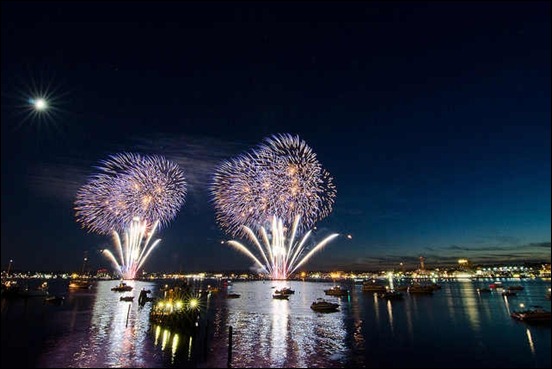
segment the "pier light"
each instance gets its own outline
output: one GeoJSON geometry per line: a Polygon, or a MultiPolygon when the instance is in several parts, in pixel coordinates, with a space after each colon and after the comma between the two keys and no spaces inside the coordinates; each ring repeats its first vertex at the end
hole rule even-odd
{"type": "Polygon", "coordinates": [[[191,300],[190,298],[189,305],[191,309],[195,309],[198,305],[199,303],[197,299],[196,298],[192,298],[191,300]]]}
{"type": "Polygon", "coordinates": [[[179,300],[180,301],[178,301],[175,303],[176,309],[181,309],[183,306],[183,302],[179,300]]]}

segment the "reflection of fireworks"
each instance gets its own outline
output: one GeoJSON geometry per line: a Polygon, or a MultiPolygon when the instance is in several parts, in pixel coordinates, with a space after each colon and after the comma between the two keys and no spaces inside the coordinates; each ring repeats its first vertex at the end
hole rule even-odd
{"type": "Polygon", "coordinates": [[[267,138],[257,149],[222,164],[216,172],[211,189],[218,221],[222,228],[232,235],[249,237],[259,250],[265,263],[261,263],[253,253],[236,240],[229,243],[246,254],[271,274],[272,278],[279,279],[286,278],[293,271],[309,259],[312,254],[321,248],[337,235],[329,236],[303,257],[304,245],[310,233],[309,231],[298,244],[294,243],[296,234],[301,234],[318,220],[324,218],[331,212],[336,192],[331,176],[322,167],[311,148],[297,136],[283,134],[267,138]],[[251,229],[259,229],[263,236],[264,250],[251,229]],[[271,242],[264,228],[272,221],[272,237],[271,242]],[[291,237],[286,243],[286,231],[292,225],[291,237]]]}
{"type": "Polygon", "coordinates": [[[122,278],[127,279],[134,279],[138,270],[140,269],[152,251],[159,243],[160,239],[156,240],[150,246],[150,242],[157,226],[156,221],[150,231],[147,230],[147,223],[135,217],[125,233],[124,241],[122,244],[119,234],[115,231],[113,231],[114,240],[117,252],[120,259],[119,261],[109,250],[104,250],[104,254],[113,262],[122,278]]]}
{"type": "Polygon", "coordinates": [[[325,217],[331,212],[336,192],[331,176],[322,167],[311,148],[297,136],[283,134],[268,138],[255,150],[248,154],[226,162],[215,173],[212,190],[218,222],[225,230],[233,235],[245,235],[242,226],[256,227],[267,225],[273,215],[283,220],[284,224],[292,224],[297,215],[301,218],[300,231],[310,228],[316,221],[325,217]]]}
{"type": "Polygon", "coordinates": [[[282,221],[274,217],[272,223],[272,235],[271,239],[263,226],[260,230],[263,242],[260,242],[258,238],[252,230],[248,227],[244,226],[244,230],[248,235],[251,241],[257,248],[264,262],[264,264],[246,247],[242,243],[235,241],[228,241],[228,243],[251,258],[254,262],[268,273],[272,279],[285,279],[307,261],[315,253],[321,249],[339,234],[334,234],[330,235],[313,247],[310,251],[306,252],[306,243],[312,231],[308,231],[300,241],[296,242],[295,239],[297,227],[299,223],[299,217],[294,221],[290,237],[288,242],[286,242],[286,233],[282,221]]]}
{"type": "Polygon", "coordinates": [[[131,223],[134,217],[138,217],[150,224],[158,220],[162,226],[174,218],[183,204],[186,193],[186,183],[183,173],[177,165],[160,156],[145,156],[125,153],[112,156],[99,167],[100,173],[96,175],[78,191],[75,206],[77,220],[85,227],[92,231],[102,234],[108,234],[115,230],[120,232],[131,223]]]}

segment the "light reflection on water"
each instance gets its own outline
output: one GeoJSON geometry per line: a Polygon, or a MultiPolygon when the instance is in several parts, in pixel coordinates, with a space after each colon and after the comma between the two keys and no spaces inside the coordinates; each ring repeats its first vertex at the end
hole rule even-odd
{"type": "MultiPolygon", "coordinates": [[[[347,299],[338,299],[332,296],[327,299],[340,302],[340,311],[332,313],[318,313],[309,308],[311,304],[317,297],[324,297],[323,288],[329,288],[327,284],[296,282],[286,283],[296,292],[286,300],[272,299],[272,293],[281,286],[273,288],[270,282],[252,282],[248,283],[235,283],[231,291],[243,295],[240,299],[226,300],[227,305],[226,318],[223,324],[233,327],[233,342],[232,367],[339,367],[344,365],[348,351],[346,343],[346,331],[344,323],[345,311],[349,310],[347,299]]],[[[215,352],[226,352],[226,331],[218,331],[214,338],[215,352]]],[[[226,354],[221,357],[211,356],[206,363],[207,367],[226,367],[226,354]]]]}
{"type": "MultiPolygon", "coordinates": [[[[49,367],[136,367],[155,366],[151,359],[153,349],[149,341],[149,304],[144,307],[140,307],[137,302],[141,288],[154,289],[155,285],[151,283],[135,281],[131,281],[127,283],[135,288],[130,292],[123,293],[110,291],[117,282],[98,282],[94,296],[89,324],[82,322],[83,326],[75,326],[64,336],[60,337],[42,356],[42,364],[49,367]],[[131,295],[135,297],[133,302],[120,301],[120,296],[127,296],[131,295]]],[[[74,309],[70,312],[72,321],[75,322],[78,309],[76,304],[74,309]]],[[[78,291],[71,291],[73,295],[78,294],[78,291]]],[[[74,296],[75,300],[79,296],[74,296]]]]}
{"type": "MultiPolygon", "coordinates": [[[[340,302],[340,311],[332,314],[321,314],[310,310],[310,304],[318,297],[326,297],[323,291],[333,284],[294,281],[287,284],[297,292],[288,301],[272,300],[270,282],[253,282],[235,283],[231,291],[243,295],[240,299],[225,300],[218,323],[234,329],[232,367],[468,367],[510,367],[514,366],[549,367],[550,331],[548,327],[528,327],[510,319],[508,301],[497,292],[484,296],[478,295],[476,282],[444,283],[443,288],[428,296],[412,296],[405,294],[404,300],[380,300],[375,293],[362,293],[360,286],[349,285],[352,292],[350,299],[329,298],[340,302]],[[529,343],[529,350],[524,350],[524,341],[529,343]]],[[[524,299],[528,301],[544,301],[544,283],[528,283],[524,299]]],[[[227,330],[219,329],[213,336],[213,351],[221,353],[227,350],[227,330]]],[[[206,367],[226,367],[226,354],[221,356],[211,355],[205,363],[206,367]]]]}
{"type": "MultiPolygon", "coordinates": [[[[360,285],[348,285],[352,296],[342,299],[326,296],[323,291],[333,284],[295,281],[277,285],[270,282],[236,282],[228,290],[242,295],[240,299],[226,299],[224,290],[202,301],[208,313],[208,336],[191,337],[149,323],[150,303],[141,309],[136,302],[121,302],[118,297],[132,293],[115,293],[111,289],[117,281],[100,282],[90,291],[68,292],[65,304],[61,306],[44,305],[39,299],[2,299],[2,367],[15,363],[19,366],[36,367],[227,367],[228,326],[234,327],[232,367],[550,367],[550,328],[529,326],[511,319],[509,313],[523,306],[541,305],[550,310],[550,302],[543,297],[549,283],[530,281],[523,282],[525,289],[516,296],[503,298],[499,291],[479,295],[477,288],[488,284],[483,282],[443,283],[443,288],[431,296],[409,296],[406,292],[404,300],[381,300],[372,293],[362,293],[360,285]],[[310,309],[310,305],[318,296],[340,303],[339,311],[332,313],[317,313],[310,309]],[[287,301],[272,299],[274,289],[288,286],[296,291],[287,301]]],[[[150,289],[158,295],[156,283],[135,281],[133,293],[137,298],[141,288],[150,289]]]]}

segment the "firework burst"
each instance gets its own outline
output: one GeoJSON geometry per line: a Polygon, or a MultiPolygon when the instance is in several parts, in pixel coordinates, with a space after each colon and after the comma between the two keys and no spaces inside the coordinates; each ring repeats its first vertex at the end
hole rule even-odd
{"type": "Polygon", "coordinates": [[[109,234],[113,231],[121,232],[131,224],[133,218],[138,217],[150,225],[157,221],[163,226],[173,219],[184,203],[186,192],[186,182],[183,173],[177,165],[160,156],[147,156],[130,153],[124,153],[111,156],[98,167],[99,173],[94,175],[78,192],[76,197],[75,206],[77,221],[90,231],[102,234],[109,234]]]}
{"type": "Polygon", "coordinates": [[[111,251],[105,249],[104,253],[114,264],[119,274],[126,279],[133,279],[155,247],[159,244],[160,240],[150,242],[158,226],[166,224],[175,217],[184,202],[186,191],[186,183],[183,173],[177,165],[160,156],[146,156],[130,153],[124,153],[111,156],[98,167],[99,171],[78,191],[75,203],[77,221],[90,231],[102,234],[113,234],[119,261],[111,251]],[[118,234],[124,232],[124,243],[118,234]]]}
{"type": "Polygon", "coordinates": [[[324,218],[331,212],[336,194],[336,190],[331,176],[320,164],[311,148],[297,136],[281,134],[266,139],[257,149],[222,164],[216,171],[211,189],[215,207],[217,220],[221,227],[234,236],[245,236],[243,225],[255,228],[262,226],[269,226],[273,216],[283,220],[285,225],[291,225],[298,215],[302,220],[298,227],[300,232],[310,228],[319,220],[324,218]]]}
{"type": "Polygon", "coordinates": [[[230,244],[248,256],[269,273],[273,279],[284,279],[338,234],[331,235],[315,246],[307,254],[305,247],[310,231],[296,244],[295,239],[331,212],[336,194],[336,189],[330,175],[320,164],[311,148],[297,136],[281,134],[267,138],[255,150],[223,163],[215,173],[211,189],[217,220],[220,226],[231,235],[249,238],[256,247],[264,264],[246,247],[238,241],[229,241],[230,244]],[[263,240],[262,244],[256,236],[253,230],[259,229],[263,240]],[[272,231],[270,237],[265,229],[270,227],[272,231]]]}

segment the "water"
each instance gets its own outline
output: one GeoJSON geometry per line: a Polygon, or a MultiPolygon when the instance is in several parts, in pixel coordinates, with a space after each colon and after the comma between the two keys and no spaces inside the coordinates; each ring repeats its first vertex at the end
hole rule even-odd
{"type": "MultiPolygon", "coordinates": [[[[376,298],[372,293],[362,293],[360,285],[346,285],[352,292],[349,298],[326,297],[340,304],[339,312],[319,313],[310,310],[310,304],[334,284],[296,281],[285,282],[235,282],[228,290],[242,295],[237,299],[226,299],[224,290],[204,301],[203,335],[192,337],[150,325],[148,318],[150,303],[140,309],[137,303],[119,302],[121,294],[110,291],[116,281],[101,281],[90,291],[66,292],[66,283],[51,283],[51,292],[66,293],[66,302],[61,306],[44,305],[41,298],[2,300],[2,367],[228,367],[228,326],[233,328],[231,366],[239,367],[550,367],[551,343],[550,326],[530,326],[512,319],[508,314],[525,306],[540,305],[550,310],[550,301],[544,298],[550,282],[515,280],[503,284],[521,284],[526,288],[516,296],[506,298],[495,292],[479,295],[476,287],[487,286],[491,281],[442,283],[443,288],[431,296],[405,296],[403,301],[387,301],[376,298]],[[274,289],[289,285],[295,292],[288,301],[271,299],[274,289]]],[[[158,295],[159,283],[133,281],[135,296],[143,287],[158,295]]]]}

